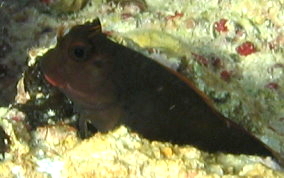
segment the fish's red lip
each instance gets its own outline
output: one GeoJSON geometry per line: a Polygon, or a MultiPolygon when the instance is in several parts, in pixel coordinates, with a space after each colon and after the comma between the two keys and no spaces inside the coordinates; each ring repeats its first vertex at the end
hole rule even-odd
{"type": "Polygon", "coordinates": [[[49,83],[54,86],[62,88],[61,87],[63,86],[61,84],[54,80],[52,78],[45,74],[44,76],[45,78],[48,82],[49,83]]]}

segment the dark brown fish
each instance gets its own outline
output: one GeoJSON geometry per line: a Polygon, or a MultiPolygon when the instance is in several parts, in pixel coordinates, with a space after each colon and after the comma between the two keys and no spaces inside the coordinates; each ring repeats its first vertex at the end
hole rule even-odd
{"type": "Polygon", "coordinates": [[[211,107],[210,100],[201,92],[190,81],[180,74],[168,68],[163,66],[139,53],[111,41],[102,33],[100,23],[98,19],[97,20],[73,27],[68,34],[58,40],[58,44],[55,48],[48,51],[41,59],[41,68],[47,81],[54,86],[59,88],[63,93],[73,101],[75,110],[80,114],[79,125],[80,134],[84,137],[87,135],[87,123],[91,123],[95,128],[102,132],[108,131],[122,124],[123,124],[147,138],[153,140],[169,141],[180,144],[191,144],[208,151],[223,151],[235,153],[267,153],[267,150],[253,137],[222,116],[211,107]]]}

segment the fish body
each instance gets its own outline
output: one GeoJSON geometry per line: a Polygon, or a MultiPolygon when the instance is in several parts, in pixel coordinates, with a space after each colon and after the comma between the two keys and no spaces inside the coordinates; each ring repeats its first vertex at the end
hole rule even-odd
{"type": "Polygon", "coordinates": [[[184,144],[191,144],[208,151],[222,151],[236,153],[268,153],[259,141],[214,110],[208,98],[200,91],[196,88],[192,82],[180,74],[135,51],[109,40],[101,30],[100,22],[97,20],[73,27],[68,34],[58,40],[56,47],[48,51],[40,60],[41,69],[47,81],[54,86],[60,89],[74,104],[74,109],[80,114],[79,123],[80,136],[85,137],[88,133],[87,124],[91,123],[98,131],[105,132],[109,131],[122,124],[145,137],[151,140],[169,141],[173,143],[184,144]]]}

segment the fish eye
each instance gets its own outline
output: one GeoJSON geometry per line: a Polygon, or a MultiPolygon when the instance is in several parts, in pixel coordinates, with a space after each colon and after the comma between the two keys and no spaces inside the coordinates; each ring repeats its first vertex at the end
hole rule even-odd
{"type": "Polygon", "coordinates": [[[74,52],[74,55],[78,58],[83,58],[85,55],[85,49],[80,47],[76,47],[78,48],[75,48],[73,52],[74,52]]]}
{"type": "Polygon", "coordinates": [[[72,46],[70,50],[69,49],[69,53],[70,57],[76,61],[81,62],[86,61],[88,57],[89,50],[90,48],[88,46],[80,44],[81,45],[76,45],[72,46]]]}

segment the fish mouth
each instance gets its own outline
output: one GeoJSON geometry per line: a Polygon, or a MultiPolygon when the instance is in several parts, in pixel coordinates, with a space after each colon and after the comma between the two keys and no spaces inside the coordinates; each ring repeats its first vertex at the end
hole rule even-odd
{"type": "Polygon", "coordinates": [[[43,75],[43,78],[50,84],[55,87],[62,88],[66,87],[65,86],[65,82],[62,79],[61,73],[59,72],[57,68],[53,67],[52,61],[50,61],[46,58],[42,58],[40,61],[40,69],[43,75]]]}
{"type": "Polygon", "coordinates": [[[44,78],[47,80],[48,84],[49,82],[52,86],[60,88],[64,88],[64,85],[59,82],[55,80],[51,77],[45,74],[44,73],[44,78]]]}

